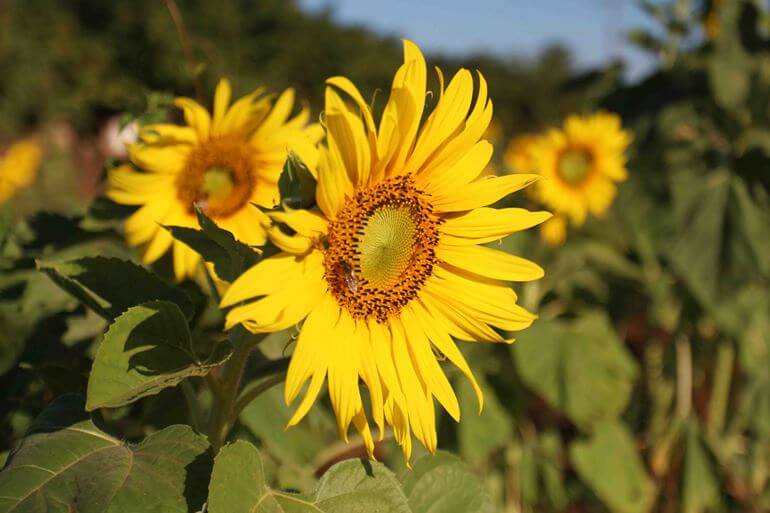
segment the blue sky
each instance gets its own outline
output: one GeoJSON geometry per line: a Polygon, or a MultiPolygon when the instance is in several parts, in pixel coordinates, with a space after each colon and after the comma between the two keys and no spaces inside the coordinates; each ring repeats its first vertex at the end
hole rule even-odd
{"type": "Polygon", "coordinates": [[[344,24],[363,24],[381,33],[414,39],[425,51],[452,54],[462,54],[485,49],[500,55],[514,55],[532,56],[548,44],[560,43],[571,49],[579,68],[583,69],[595,66],[614,58],[622,57],[627,61],[629,77],[640,77],[653,66],[651,59],[630,47],[622,35],[631,28],[655,26],[638,7],[634,0],[301,0],[300,5],[311,11],[331,6],[337,20],[344,24]]]}

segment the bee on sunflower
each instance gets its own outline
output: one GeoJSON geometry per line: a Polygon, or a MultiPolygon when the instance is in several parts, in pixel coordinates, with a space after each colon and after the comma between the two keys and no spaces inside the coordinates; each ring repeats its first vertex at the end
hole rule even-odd
{"type": "Polygon", "coordinates": [[[463,340],[503,343],[512,341],[504,333],[526,329],[537,317],[520,306],[510,283],[541,279],[544,270],[528,260],[483,245],[544,222],[551,214],[516,208],[490,208],[496,201],[535,182],[538,176],[522,174],[479,178],[492,156],[492,144],[482,139],[493,114],[484,77],[478,73],[478,89],[469,70],[459,70],[446,87],[439,69],[440,96],[434,109],[421,125],[425,107],[427,71],[425,57],[414,43],[404,40],[404,63],[395,73],[389,98],[378,124],[364,98],[352,82],[343,77],[328,78],[325,96],[326,143],[320,147],[315,209],[270,212],[269,238],[283,252],[260,262],[240,276],[225,293],[220,306],[231,308],[226,317],[226,328],[241,324],[253,332],[271,332],[291,327],[303,321],[287,374],[285,393],[286,404],[293,403],[309,380],[305,393],[288,424],[296,425],[309,411],[326,382],[342,439],[346,440],[351,422],[361,436],[371,458],[375,443],[369,423],[371,417],[381,438],[389,425],[408,462],[412,449],[412,434],[432,453],[437,447],[434,399],[456,420],[460,419],[458,400],[437,359],[443,356],[465,375],[477,391],[480,411],[484,400],[470,368],[452,337],[463,340]],[[366,386],[370,400],[367,415],[358,380],[366,386]]]}
{"type": "Polygon", "coordinates": [[[260,89],[230,104],[231,88],[229,81],[221,80],[215,89],[213,114],[190,98],[176,98],[175,105],[183,111],[186,125],[152,124],[141,128],[138,142],[129,146],[130,163],[116,168],[109,173],[107,196],[118,203],[140,206],[125,222],[125,232],[128,244],[142,247],[144,263],[152,263],[171,249],[175,276],[179,280],[193,276],[201,261],[200,256],[181,241],[175,240],[163,225],[197,227],[194,205],[241,241],[254,245],[265,244],[264,215],[249,203],[270,209],[278,203],[277,182],[288,150],[294,150],[313,170],[317,156],[315,146],[323,134],[319,124],[308,124],[309,112],[305,107],[293,118],[294,92],[289,88],[275,100],[260,89]]]}
{"type": "Polygon", "coordinates": [[[12,144],[0,158],[0,205],[7,202],[20,190],[30,185],[35,179],[39,170],[42,158],[42,150],[39,144],[31,139],[25,139],[12,144]]]}
{"type": "Polygon", "coordinates": [[[550,130],[539,135],[524,135],[514,139],[509,145],[506,155],[506,162],[515,171],[521,173],[536,173],[544,178],[528,191],[537,200],[554,212],[553,218],[541,226],[541,235],[548,244],[556,245],[562,244],[566,238],[568,220],[575,226],[583,225],[589,213],[598,217],[603,216],[611,205],[617,192],[616,184],[627,179],[626,151],[632,139],[631,134],[622,128],[620,117],[612,113],[600,112],[589,116],[571,115],[566,119],[562,128],[550,130]]]}

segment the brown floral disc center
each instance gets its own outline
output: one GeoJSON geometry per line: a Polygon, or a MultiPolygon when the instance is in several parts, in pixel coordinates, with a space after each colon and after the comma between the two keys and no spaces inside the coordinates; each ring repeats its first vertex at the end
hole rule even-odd
{"type": "Polygon", "coordinates": [[[329,231],[323,245],[326,280],[338,303],[347,309],[354,318],[363,319],[373,318],[383,323],[392,315],[396,315],[410,301],[416,297],[438,261],[434,250],[439,240],[438,228],[441,221],[434,213],[425,193],[415,188],[413,180],[407,176],[400,176],[359,191],[341,208],[336,219],[329,224],[329,231]]]}
{"type": "Polygon", "coordinates": [[[177,196],[193,213],[193,205],[197,203],[207,216],[217,218],[230,216],[245,206],[251,197],[256,181],[253,160],[253,152],[247,141],[231,138],[219,138],[204,142],[191,150],[186,160],[185,168],[176,180],[177,196]]]}

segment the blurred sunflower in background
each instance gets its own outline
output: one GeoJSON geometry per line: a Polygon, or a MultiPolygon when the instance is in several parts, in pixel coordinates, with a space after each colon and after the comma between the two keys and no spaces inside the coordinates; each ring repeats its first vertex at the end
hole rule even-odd
{"type": "Polygon", "coordinates": [[[278,201],[277,181],[289,150],[295,151],[312,170],[316,163],[315,145],[323,134],[319,125],[308,125],[309,111],[305,107],[293,118],[294,92],[289,88],[274,101],[260,89],[230,105],[231,87],[227,80],[221,80],[216,88],[212,114],[191,98],[177,98],[174,104],[183,111],[186,125],[154,124],[144,126],[139,132],[139,141],[129,147],[130,163],[109,172],[107,196],[118,203],[141,207],[125,221],[125,234],[129,244],[143,247],[143,261],[150,264],[172,249],[174,275],[178,280],[193,276],[201,261],[199,255],[183,243],[174,239],[162,225],[197,227],[194,205],[241,241],[258,246],[265,242],[264,215],[249,203],[272,209],[278,201]]]}
{"type": "Polygon", "coordinates": [[[17,192],[33,183],[38,173],[42,158],[42,149],[38,143],[31,139],[25,139],[12,144],[0,158],[0,205],[11,199],[17,192]]]}
{"type": "Polygon", "coordinates": [[[509,282],[537,280],[545,273],[536,263],[482,245],[546,221],[551,214],[516,208],[493,209],[486,206],[534,182],[538,176],[525,174],[479,178],[493,154],[492,144],[482,139],[493,114],[486,83],[479,73],[477,91],[470,71],[460,69],[446,87],[440,69],[441,97],[421,128],[426,94],[427,67],[422,53],[415,44],[404,40],[404,63],[395,74],[389,99],[377,126],[367,102],[352,82],[342,76],[328,79],[325,95],[326,144],[321,148],[318,164],[317,208],[268,213],[274,224],[269,229],[270,239],[284,251],[255,265],[234,282],[222,299],[221,307],[235,307],[227,313],[227,329],[240,323],[253,332],[267,332],[290,328],[304,319],[286,378],[285,401],[290,405],[310,379],[304,397],[287,425],[295,425],[306,415],[326,381],[341,437],[346,440],[351,422],[360,434],[371,457],[374,443],[359,385],[359,379],[369,388],[370,413],[382,439],[386,424],[390,426],[408,461],[412,450],[412,433],[432,453],[437,446],[434,398],[456,420],[461,419],[458,400],[438,361],[439,355],[453,363],[473,383],[481,409],[483,396],[467,363],[451,337],[470,341],[511,342],[503,333],[527,328],[537,317],[520,306],[509,282]]]}
{"type": "Polygon", "coordinates": [[[583,225],[588,214],[601,217],[613,202],[617,191],[616,184],[627,179],[626,160],[626,151],[632,139],[631,134],[622,128],[619,116],[609,113],[601,112],[589,116],[571,115],[566,119],[562,128],[550,130],[542,134],[522,136],[512,141],[506,155],[506,162],[514,171],[540,174],[543,178],[530,191],[534,198],[554,212],[554,217],[541,227],[541,234],[546,242],[553,245],[561,244],[565,240],[568,220],[577,227],[583,225]]]}

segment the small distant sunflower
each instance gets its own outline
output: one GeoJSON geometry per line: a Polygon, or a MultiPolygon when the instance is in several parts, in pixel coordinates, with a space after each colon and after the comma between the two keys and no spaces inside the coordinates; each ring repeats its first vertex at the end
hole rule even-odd
{"type": "Polygon", "coordinates": [[[513,171],[523,173],[532,173],[532,164],[531,149],[538,136],[537,134],[525,133],[512,138],[508,144],[505,151],[504,158],[506,165],[513,171]]]}
{"type": "Polygon", "coordinates": [[[36,178],[42,159],[42,150],[39,144],[31,139],[25,139],[12,144],[3,155],[0,155],[0,204],[6,203],[18,190],[29,186],[36,178]]]}
{"type": "Polygon", "coordinates": [[[555,213],[564,215],[578,226],[584,223],[588,213],[598,216],[603,215],[612,203],[616,194],[616,183],[626,180],[627,176],[625,152],[631,140],[630,133],[622,129],[620,117],[614,114],[601,112],[590,116],[571,115],[567,118],[562,129],[553,129],[538,137],[528,148],[531,167],[525,171],[540,174],[543,178],[531,191],[536,198],[555,213]]]}
{"type": "Polygon", "coordinates": [[[109,174],[107,196],[119,203],[142,206],[126,220],[125,231],[129,244],[143,247],[143,260],[152,263],[172,248],[174,272],[178,280],[193,275],[200,261],[199,255],[183,243],[174,239],[161,225],[197,227],[193,204],[198,205],[204,213],[244,242],[259,245],[265,243],[264,215],[249,203],[272,209],[278,201],[277,181],[289,149],[294,150],[313,170],[317,159],[315,145],[323,134],[319,125],[308,125],[309,111],[304,109],[294,117],[290,117],[294,103],[294,90],[288,89],[274,101],[260,89],[230,105],[231,87],[227,80],[221,80],[215,90],[213,116],[191,98],[177,98],[174,104],[183,111],[186,125],[158,124],[147,125],[140,131],[139,142],[128,147],[131,165],[120,166],[109,174]]]}
{"type": "Polygon", "coordinates": [[[382,438],[385,425],[390,425],[408,461],[412,448],[412,433],[431,453],[437,446],[434,399],[457,421],[460,417],[458,400],[438,361],[445,356],[472,382],[482,406],[482,394],[465,359],[451,337],[470,341],[509,342],[503,332],[526,329],[536,317],[520,306],[508,283],[541,279],[544,270],[530,261],[482,245],[536,225],[550,217],[550,213],[513,208],[495,209],[487,206],[535,181],[535,174],[478,178],[492,156],[492,145],[481,139],[493,114],[484,79],[479,73],[477,92],[471,72],[461,69],[445,88],[440,70],[441,96],[421,128],[426,94],[427,64],[417,45],[404,40],[404,63],[395,74],[389,99],[378,125],[361,93],[346,77],[329,78],[325,95],[326,144],[320,150],[316,196],[318,209],[271,212],[270,239],[284,251],[255,265],[233,283],[222,299],[221,307],[235,307],[227,314],[227,329],[241,323],[252,332],[270,332],[291,327],[304,320],[289,367],[285,387],[285,401],[292,404],[309,379],[310,383],[288,426],[298,424],[315,401],[326,380],[341,436],[346,439],[351,421],[360,434],[371,457],[375,448],[358,380],[369,389],[370,414],[382,438]]]}

